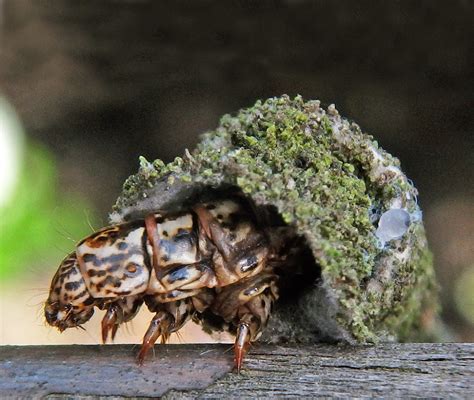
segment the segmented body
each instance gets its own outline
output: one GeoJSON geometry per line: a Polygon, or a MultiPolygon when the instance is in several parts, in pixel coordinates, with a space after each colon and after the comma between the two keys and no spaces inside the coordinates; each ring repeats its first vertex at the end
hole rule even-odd
{"type": "Polygon", "coordinates": [[[145,336],[138,360],[142,363],[148,351],[160,336],[163,342],[174,332],[181,328],[190,318],[206,311],[222,318],[236,335],[235,354],[236,367],[240,370],[243,356],[250,342],[258,338],[269,318],[273,302],[278,298],[277,277],[273,267],[278,259],[277,252],[264,228],[260,227],[254,216],[239,199],[229,198],[210,202],[197,204],[186,212],[170,215],[157,213],[149,215],[142,220],[135,220],[103,229],[82,240],[73,252],[61,264],[52,282],[50,294],[45,306],[45,314],[47,322],[61,330],[81,325],[91,317],[95,307],[107,310],[102,322],[102,336],[104,343],[111,334],[113,340],[119,325],[132,319],[144,302],[155,315],[145,336]]]}

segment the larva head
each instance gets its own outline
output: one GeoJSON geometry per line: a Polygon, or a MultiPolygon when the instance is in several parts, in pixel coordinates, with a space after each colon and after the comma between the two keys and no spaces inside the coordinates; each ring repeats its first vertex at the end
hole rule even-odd
{"type": "Polygon", "coordinates": [[[96,302],[96,300],[90,296],[80,271],[75,252],[68,255],[61,263],[52,281],[49,296],[45,304],[45,318],[49,325],[57,327],[61,332],[70,327],[76,327],[84,323],[90,319],[94,312],[93,308],[96,302]]]}

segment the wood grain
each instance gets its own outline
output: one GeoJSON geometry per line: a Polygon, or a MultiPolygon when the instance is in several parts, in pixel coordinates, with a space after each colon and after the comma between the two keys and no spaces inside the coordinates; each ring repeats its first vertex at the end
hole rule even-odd
{"type": "Polygon", "coordinates": [[[272,346],[254,346],[246,361],[245,370],[239,375],[232,373],[232,353],[229,345],[178,345],[156,346],[156,355],[142,367],[137,367],[133,356],[138,349],[128,345],[89,346],[0,346],[0,398],[37,397],[65,398],[71,395],[95,398],[99,396],[131,397],[206,398],[238,397],[243,398],[266,397],[404,397],[469,398],[474,392],[474,344],[454,344],[386,344],[356,347],[330,345],[272,346]]]}

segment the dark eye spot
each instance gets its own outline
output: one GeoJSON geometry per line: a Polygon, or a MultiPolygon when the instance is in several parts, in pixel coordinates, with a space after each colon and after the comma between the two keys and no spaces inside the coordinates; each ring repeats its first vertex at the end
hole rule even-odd
{"type": "Polygon", "coordinates": [[[223,219],[223,215],[222,214],[218,214],[217,217],[218,220],[222,220],[223,219]]]}
{"type": "Polygon", "coordinates": [[[122,241],[122,243],[121,241],[118,245],[118,249],[120,250],[124,250],[127,249],[128,246],[127,243],[122,241]]]}
{"type": "Polygon", "coordinates": [[[45,317],[47,321],[50,325],[53,325],[57,320],[57,312],[55,312],[45,311],[45,317]]]}
{"type": "Polygon", "coordinates": [[[165,229],[163,232],[163,235],[166,237],[168,237],[168,233],[165,229]]]}

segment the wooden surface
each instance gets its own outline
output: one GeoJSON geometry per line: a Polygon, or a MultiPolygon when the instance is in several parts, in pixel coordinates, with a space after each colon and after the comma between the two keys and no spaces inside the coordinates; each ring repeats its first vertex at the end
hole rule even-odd
{"type": "Polygon", "coordinates": [[[232,354],[230,345],[178,345],[156,346],[156,354],[142,368],[135,366],[134,359],[137,349],[127,345],[95,346],[0,346],[0,398],[34,397],[65,398],[68,393],[86,397],[109,396],[182,398],[263,397],[329,396],[348,397],[403,397],[472,398],[474,391],[474,344],[384,344],[371,347],[351,347],[327,345],[275,346],[254,346],[246,361],[245,370],[239,375],[232,372],[232,354]]]}

